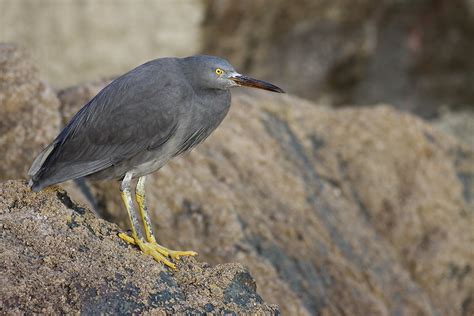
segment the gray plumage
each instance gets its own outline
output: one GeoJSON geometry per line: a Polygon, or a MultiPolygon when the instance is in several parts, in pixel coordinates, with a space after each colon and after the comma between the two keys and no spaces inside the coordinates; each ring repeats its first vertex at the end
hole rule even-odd
{"type": "Polygon", "coordinates": [[[226,60],[210,56],[193,56],[185,58],[165,58],[153,60],[134,69],[113,81],[101,91],[76,114],[51,144],[42,151],[33,163],[28,173],[32,189],[36,191],[53,184],[86,176],[93,179],[120,179],[131,170],[136,178],[159,169],[172,158],[191,149],[207,138],[225,117],[229,109],[231,101],[229,87],[245,85],[283,93],[281,89],[268,83],[240,75],[234,69],[226,60]]]}

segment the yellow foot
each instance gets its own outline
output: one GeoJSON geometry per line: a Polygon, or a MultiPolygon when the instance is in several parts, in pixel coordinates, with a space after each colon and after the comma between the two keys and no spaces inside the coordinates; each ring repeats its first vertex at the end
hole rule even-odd
{"type": "Polygon", "coordinates": [[[176,269],[176,266],[165,257],[168,257],[177,260],[182,256],[194,256],[198,254],[193,251],[179,251],[171,250],[167,248],[162,246],[155,242],[147,242],[140,239],[139,238],[138,242],[133,238],[123,233],[119,233],[119,237],[123,240],[133,245],[137,245],[144,253],[152,256],[156,261],[161,262],[173,269],[176,269]]]}

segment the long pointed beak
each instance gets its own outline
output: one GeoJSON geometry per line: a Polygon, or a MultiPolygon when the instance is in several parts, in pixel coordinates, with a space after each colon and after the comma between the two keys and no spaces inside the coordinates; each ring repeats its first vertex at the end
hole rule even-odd
{"type": "Polygon", "coordinates": [[[278,87],[270,83],[260,80],[248,77],[237,73],[234,73],[229,76],[229,79],[233,81],[239,86],[244,86],[262,89],[279,93],[285,93],[285,91],[278,87]]]}

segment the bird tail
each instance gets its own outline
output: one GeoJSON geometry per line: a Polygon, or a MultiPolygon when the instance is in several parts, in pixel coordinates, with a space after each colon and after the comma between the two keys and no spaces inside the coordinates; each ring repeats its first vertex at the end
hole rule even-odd
{"type": "Polygon", "coordinates": [[[43,187],[47,186],[41,184],[41,170],[44,163],[50,154],[51,154],[55,147],[55,143],[53,143],[48,146],[36,157],[31,166],[28,172],[29,185],[34,192],[40,191],[43,187]]]}

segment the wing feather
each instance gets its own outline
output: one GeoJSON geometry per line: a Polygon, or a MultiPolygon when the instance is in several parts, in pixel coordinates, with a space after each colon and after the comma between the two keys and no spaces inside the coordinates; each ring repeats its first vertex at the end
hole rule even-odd
{"type": "Polygon", "coordinates": [[[186,102],[189,95],[182,77],[176,75],[178,64],[170,59],[159,59],[138,67],[114,81],[106,87],[79,111],[62,131],[51,145],[46,148],[35,161],[30,169],[29,174],[37,188],[71,179],[82,177],[110,167],[119,162],[133,157],[143,151],[158,148],[173,136],[177,129],[179,124],[178,118],[181,111],[185,110],[186,102]]]}

